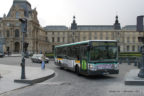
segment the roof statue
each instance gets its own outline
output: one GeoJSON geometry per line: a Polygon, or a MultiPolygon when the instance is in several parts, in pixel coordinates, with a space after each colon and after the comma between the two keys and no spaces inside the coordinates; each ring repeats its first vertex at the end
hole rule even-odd
{"type": "Polygon", "coordinates": [[[116,30],[120,30],[121,28],[118,18],[118,15],[116,15],[116,19],[114,25],[114,29],[116,30]]]}
{"type": "Polygon", "coordinates": [[[71,25],[71,30],[76,30],[77,28],[77,24],[75,20],[75,18],[77,17],[73,16],[73,21],[71,25]]]}

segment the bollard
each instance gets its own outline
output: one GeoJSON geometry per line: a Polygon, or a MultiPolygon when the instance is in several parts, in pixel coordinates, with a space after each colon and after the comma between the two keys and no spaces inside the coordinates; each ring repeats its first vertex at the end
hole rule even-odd
{"type": "Polygon", "coordinates": [[[119,64],[122,64],[122,61],[120,59],[119,64]]]}
{"type": "Polygon", "coordinates": [[[141,68],[141,65],[139,61],[138,64],[138,68],[141,68]]]}
{"type": "Polygon", "coordinates": [[[130,64],[130,62],[128,58],[127,57],[127,62],[129,66],[130,64]]]}
{"type": "Polygon", "coordinates": [[[134,66],[137,66],[137,61],[134,61],[134,66]]]}

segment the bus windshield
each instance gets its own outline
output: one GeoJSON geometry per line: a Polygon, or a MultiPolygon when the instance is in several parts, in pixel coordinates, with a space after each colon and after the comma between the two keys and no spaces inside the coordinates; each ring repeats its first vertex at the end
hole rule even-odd
{"type": "Polygon", "coordinates": [[[102,61],[100,62],[105,61],[115,61],[117,58],[117,47],[115,46],[97,46],[90,48],[90,61],[102,61]]]}

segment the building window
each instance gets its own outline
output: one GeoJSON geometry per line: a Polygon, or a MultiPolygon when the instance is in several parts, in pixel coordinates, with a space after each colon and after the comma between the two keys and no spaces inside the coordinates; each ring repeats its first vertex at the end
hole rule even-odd
{"type": "Polygon", "coordinates": [[[101,41],[103,39],[101,35],[100,38],[101,41]]]}
{"type": "Polygon", "coordinates": [[[89,32],[89,40],[91,40],[91,32],[89,32]]]}
{"type": "Polygon", "coordinates": [[[52,51],[54,51],[55,45],[52,45],[52,51]]]}
{"type": "Polygon", "coordinates": [[[136,51],[140,52],[140,45],[137,46],[138,50],[136,51]]]}
{"type": "Polygon", "coordinates": [[[60,37],[57,37],[57,42],[60,42],[60,37]]]}
{"type": "Polygon", "coordinates": [[[106,32],[106,36],[108,36],[108,32],[106,32]]]}
{"type": "Polygon", "coordinates": [[[95,41],[97,38],[98,37],[94,37],[95,41]]]}
{"type": "Polygon", "coordinates": [[[130,38],[128,36],[127,38],[127,43],[131,42],[130,41],[130,38]]]}
{"type": "Polygon", "coordinates": [[[60,32],[57,32],[58,36],[60,35],[60,32]]]}
{"type": "Polygon", "coordinates": [[[48,41],[48,37],[46,37],[45,40],[48,41]]]}
{"type": "Polygon", "coordinates": [[[135,51],[135,46],[133,44],[132,49],[132,51],[135,51]]]}
{"type": "Polygon", "coordinates": [[[65,42],[65,37],[63,37],[63,42],[65,42]]]}
{"type": "Polygon", "coordinates": [[[133,37],[133,43],[135,43],[135,37],[133,37]]]}
{"type": "Polygon", "coordinates": [[[16,12],[16,17],[18,20],[19,16],[19,12],[16,12]]]}
{"type": "Polygon", "coordinates": [[[97,36],[97,32],[95,32],[95,36],[97,36]]]}
{"type": "Polygon", "coordinates": [[[27,12],[25,10],[24,12],[24,16],[27,16],[27,12]]]}
{"type": "Polygon", "coordinates": [[[86,39],[86,37],[83,37],[84,42],[86,39]]]}
{"type": "Polygon", "coordinates": [[[19,37],[19,30],[17,28],[15,31],[15,37],[19,37]]]}
{"type": "Polygon", "coordinates": [[[120,34],[120,32],[118,32],[118,37],[120,34]]]}
{"type": "Polygon", "coordinates": [[[131,51],[130,50],[129,46],[127,46],[127,52],[131,51]]]}
{"type": "Polygon", "coordinates": [[[52,37],[52,42],[55,42],[54,37],[52,37]]]}
{"type": "Polygon", "coordinates": [[[52,35],[54,35],[54,32],[52,32],[52,35]]]}
{"type": "Polygon", "coordinates": [[[63,35],[65,35],[65,32],[63,32],[63,35]]]}
{"type": "Polygon", "coordinates": [[[7,32],[7,37],[11,36],[10,35],[9,30],[7,30],[6,34],[7,32]]]}
{"type": "Polygon", "coordinates": [[[16,26],[20,26],[20,23],[16,23],[16,26]]]}
{"type": "Polygon", "coordinates": [[[103,35],[101,31],[100,33],[100,40],[104,39],[103,38],[103,35]]]}
{"type": "Polygon", "coordinates": [[[29,34],[25,33],[25,37],[28,37],[28,35],[29,34]]]}
{"type": "Polygon", "coordinates": [[[2,37],[2,32],[0,30],[0,37],[2,37]]]}
{"type": "Polygon", "coordinates": [[[7,24],[8,28],[10,25],[9,21],[7,24]]]}

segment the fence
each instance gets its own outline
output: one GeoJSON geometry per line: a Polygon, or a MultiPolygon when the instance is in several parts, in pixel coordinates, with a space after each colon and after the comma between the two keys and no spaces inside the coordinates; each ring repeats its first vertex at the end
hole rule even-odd
{"type": "Polygon", "coordinates": [[[138,66],[136,67],[141,68],[142,62],[143,64],[142,57],[120,57],[119,59],[119,63],[122,64],[123,63],[127,63],[129,65],[134,64],[134,66],[138,66]]]}

